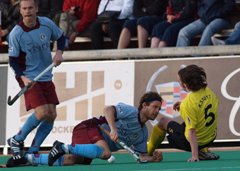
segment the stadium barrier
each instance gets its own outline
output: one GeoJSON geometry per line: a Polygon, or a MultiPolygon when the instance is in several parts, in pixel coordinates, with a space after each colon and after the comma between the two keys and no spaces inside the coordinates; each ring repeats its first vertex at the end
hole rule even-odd
{"type": "MultiPolygon", "coordinates": [[[[232,55],[236,55],[240,54],[240,50],[239,45],[233,45],[229,46],[204,46],[198,47],[200,46],[178,47],[153,48],[143,48],[141,49],[137,48],[127,49],[123,49],[115,50],[117,49],[101,50],[93,50],[71,51],[65,51],[63,55],[65,61],[82,61],[103,60],[107,60],[130,59],[141,59],[164,58],[169,58],[190,57],[213,56],[218,56],[222,55],[223,56],[232,55]]],[[[0,64],[4,64],[8,63],[8,54],[5,53],[0,55],[0,64]]],[[[54,56],[54,51],[53,54],[54,56]]]]}
{"type": "MultiPolygon", "coordinates": [[[[176,75],[179,68],[185,65],[193,63],[201,66],[205,68],[208,74],[208,83],[220,98],[219,123],[220,124],[217,142],[233,142],[240,141],[239,125],[238,108],[240,104],[239,96],[240,92],[239,86],[239,72],[240,54],[239,46],[217,46],[195,47],[178,48],[144,49],[103,50],[93,51],[70,51],[64,52],[65,62],[60,66],[54,69],[54,79],[61,104],[58,107],[58,116],[55,125],[50,136],[43,142],[43,147],[50,147],[56,138],[67,143],[71,142],[71,132],[74,126],[79,122],[84,119],[101,114],[103,107],[121,101],[131,104],[137,105],[139,98],[143,92],[151,90],[158,91],[168,103],[164,104],[161,114],[179,120],[178,115],[171,110],[171,106],[175,101],[183,98],[186,94],[180,90],[180,87],[176,80],[176,75]]],[[[16,133],[21,126],[25,121],[29,114],[25,111],[23,98],[21,98],[12,106],[7,106],[6,100],[9,95],[13,95],[20,90],[12,72],[7,64],[8,60],[7,54],[1,54],[0,59],[0,77],[1,75],[0,90],[0,112],[1,116],[0,125],[0,147],[6,154],[6,139],[16,133]]],[[[30,144],[35,132],[32,132],[26,140],[26,146],[30,144]]],[[[150,128],[154,122],[148,125],[150,128]]]]}

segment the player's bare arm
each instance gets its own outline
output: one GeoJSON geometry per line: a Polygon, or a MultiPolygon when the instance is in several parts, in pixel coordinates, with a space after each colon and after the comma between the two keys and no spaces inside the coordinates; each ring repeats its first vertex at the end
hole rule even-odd
{"type": "Polygon", "coordinates": [[[65,40],[66,42],[65,36],[62,34],[57,40],[57,49],[55,55],[53,59],[53,62],[55,65],[56,66],[60,65],[63,60],[64,60],[62,55],[64,50],[65,44],[65,40]]]}
{"type": "Polygon", "coordinates": [[[53,59],[53,62],[55,65],[56,66],[60,65],[62,61],[64,61],[62,54],[63,52],[61,50],[57,50],[53,59]]]}
{"type": "Polygon", "coordinates": [[[116,120],[115,113],[115,108],[112,106],[108,106],[104,108],[104,114],[107,121],[109,125],[110,129],[110,138],[114,141],[116,142],[118,138],[117,129],[115,123],[115,118],[116,120]]]}
{"type": "Polygon", "coordinates": [[[152,156],[150,156],[147,154],[140,154],[140,160],[144,161],[145,160],[151,162],[158,162],[162,161],[163,158],[162,153],[160,150],[156,150],[154,151],[152,156]]]}
{"type": "Polygon", "coordinates": [[[21,78],[25,86],[31,84],[33,82],[31,80],[26,77],[27,76],[22,75],[21,78]]]}
{"type": "Polygon", "coordinates": [[[188,162],[194,162],[199,161],[198,152],[198,146],[196,134],[196,130],[194,129],[190,129],[188,133],[189,135],[189,140],[191,148],[192,154],[192,156],[189,160],[188,158],[188,162]]]}
{"type": "Polygon", "coordinates": [[[180,101],[176,102],[173,106],[173,108],[175,111],[179,111],[180,110],[180,106],[181,102],[180,101]]]}

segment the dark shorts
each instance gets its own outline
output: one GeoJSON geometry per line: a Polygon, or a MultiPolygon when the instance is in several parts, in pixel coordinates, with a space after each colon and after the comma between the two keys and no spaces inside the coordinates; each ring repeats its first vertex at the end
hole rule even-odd
{"type": "Polygon", "coordinates": [[[131,20],[126,20],[123,25],[123,28],[127,28],[131,34],[131,36],[137,36],[137,19],[129,19],[131,20]]]}
{"type": "MultiPolygon", "coordinates": [[[[72,135],[72,145],[77,144],[94,144],[98,141],[101,140],[105,140],[98,126],[100,124],[106,123],[106,121],[104,117],[100,117],[99,119],[95,118],[89,119],[80,123],[74,127],[72,135]]],[[[81,164],[90,164],[92,161],[92,159],[86,158],[84,158],[84,162],[81,164]]]]}
{"type": "Polygon", "coordinates": [[[161,40],[162,41],[164,41],[167,45],[171,47],[176,46],[176,43],[179,31],[184,27],[193,21],[193,19],[184,19],[186,20],[177,21],[173,23],[168,23],[167,21],[163,21],[154,26],[152,33],[152,37],[155,37],[161,40]]]}
{"type": "MultiPolygon", "coordinates": [[[[184,134],[185,130],[185,123],[180,124],[174,121],[170,121],[167,127],[167,131],[168,135],[167,138],[170,146],[174,148],[180,149],[186,151],[191,151],[190,143],[189,143],[184,134]]],[[[205,145],[197,147],[200,149],[205,148],[203,147],[208,147],[212,144],[214,140],[212,140],[212,141],[205,145]]]]}
{"type": "Polygon", "coordinates": [[[130,32],[132,37],[133,36],[137,36],[137,26],[139,25],[143,27],[148,33],[149,34],[151,34],[152,30],[154,26],[155,25],[161,21],[162,21],[162,18],[158,16],[145,16],[141,17],[137,19],[126,20],[123,26],[123,28],[127,28],[130,32]]]}
{"type": "Polygon", "coordinates": [[[147,31],[149,35],[151,35],[153,28],[155,25],[163,20],[161,17],[157,16],[143,16],[145,17],[140,17],[137,22],[138,23],[136,24],[141,26],[147,31]]]}
{"type": "Polygon", "coordinates": [[[168,135],[167,137],[169,144],[171,147],[187,151],[191,151],[191,148],[189,143],[184,134],[185,128],[185,123],[181,124],[178,123],[174,121],[170,121],[167,127],[167,131],[168,135]]]}
{"type": "MultiPolygon", "coordinates": [[[[25,100],[26,111],[27,110],[33,109],[39,106],[47,104],[55,104],[55,105],[59,104],[59,102],[55,89],[55,87],[52,81],[47,81],[49,82],[36,82],[33,87],[32,87],[24,94],[25,100]]],[[[19,79],[17,80],[21,88],[25,87],[21,79],[19,79]]]]}

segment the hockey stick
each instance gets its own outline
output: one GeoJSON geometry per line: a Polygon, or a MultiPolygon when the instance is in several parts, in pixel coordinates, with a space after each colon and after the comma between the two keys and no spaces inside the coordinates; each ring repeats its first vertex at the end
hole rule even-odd
{"type": "MultiPolygon", "coordinates": [[[[117,145],[118,144],[123,148],[128,151],[128,154],[129,152],[138,163],[146,163],[149,161],[145,160],[141,160],[139,156],[132,148],[128,147],[125,143],[118,139],[117,141],[117,145]]],[[[99,128],[106,134],[110,137],[110,132],[104,128],[100,125],[99,124],[99,128]]]]}
{"type": "Polygon", "coordinates": [[[11,105],[21,96],[31,87],[33,83],[39,80],[39,78],[40,78],[45,74],[52,68],[56,65],[53,63],[50,65],[37,76],[33,79],[33,82],[27,85],[20,90],[13,98],[12,100],[10,95],[8,98],[8,102],[7,100],[8,105],[11,105]]]}

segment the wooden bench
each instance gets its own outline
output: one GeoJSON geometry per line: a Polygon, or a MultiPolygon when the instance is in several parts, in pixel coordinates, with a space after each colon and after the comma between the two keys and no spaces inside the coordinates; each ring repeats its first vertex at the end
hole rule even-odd
{"type": "MultiPolygon", "coordinates": [[[[88,37],[77,37],[74,43],[70,45],[69,50],[91,50],[91,39],[88,37]]],[[[215,36],[221,39],[225,39],[226,38],[230,35],[233,30],[234,29],[226,29],[228,30],[223,30],[223,31],[214,35],[215,36]]],[[[104,45],[105,49],[113,49],[112,43],[110,38],[106,37],[104,39],[104,45]]],[[[8,53],[8,46],[7,42],[3,42],[2,46],[1,44],[0,47],[0,53],[8,53]]],[[[131,40],[130,46],[128,47],[133,48],[137,48],[138,46],[137,37],[133,37],[131,40]]],[[[192,46],[196,46],[198,43],[201,36],[202,35],[199,35],[195,37],[191,44],[192,46]]],[[[150,43],[150,38],[148,43],[149,45],[150,43]]]]}
{"type": "MultiPolygon", "coordinates": [[[[77,37],[74,43],[71,45],[70,46],[69,50],[91,50],[91,39],[88,37],[77,37]]],[[[231,29],[227,29],[220,32],[221,33],[216,33],[214,36],[221,39],[225,39],[226,38],[232,33],[233,29],[232,27],[231,29]]],[[[111,39],[107,37],[104,38],[104,43],[105,49],[113,49],[112,42],[111,44],[111,39]]],[[[138,46],[137,37],[133,37],[132,39],[131,37],[131,42],[129,46],[129,48],[137,48],[138,46]]],[[[192,40],[191,45],[193,46],[197,46],[198,43],[201,36],[202,35],[198,35],[192,40]]],[[[150,39],[149,37],[148,48],[150,45],[150,39]]]]}
{"type": "MultiPolygon", "coordinates": [[[[74,43],[70,46],[70,50],[91,50],[91,39],[88,37],[77,37],[74,43]]],[[[223,30],[219,33],[217,33],[213,36],[223,39],[227,38],[232,32],[233,30],[233,28],[229,29],[223,30]]],[[[108,37],[104,37],[104,45],[106,49],[113,49],[111,41],[112,40],[108,37]]],[[[131,42],[129,46],[131,48],[137,48],[138,46],[138,41],[137,37],[133,37],[132,39],[131,37],[131,42]]],[[[202,35],[199,35],[195,37],[191,45],[197,45],[197,43],[199,40],[201,36],[202,35]]],[[[149,48],[150,44],[150,37],[149,39],[148,46],[149,48]]]]}
{"type": "MultiPolygon", "coordinates": [[[[70,45],[69,50],[91,50],[91,39],[88,37],[77,37],[74,43],[70,45]]],[[[233,29],[232,27],[232,29],[228,29],[224,30],[219,33],[216,33],[214,36],[221,39],[225,39],[226,38],[232,33],[233,29]]],[[[104,39],[104,43],[105,49],[113,49],[112,43],[110,38],[106,37],[104,39]]],[[[7,42],[3,42],[2,46],[1,44],[0,47],[0,53],[7,53],[8,51],[8,46],[7,42]]],[[[138,46],[137,37],[133,37],[132,39],[131,37],[131,43],[129,47],[132,48],[137,48],[138,46]]],[[[192,46],[196,46],[198,43],[201,36],[202,35],[199,35],[195,37],[191,44],[192,46]]],[[[150,44],[150,38],[149,40],[149,46],[150,44]]]]}
{"type": "MultiPolygon", "coordinates": [[[[91,39],[88,37],[77,37],[74,43],[70,45],[69,49],[72,50],[91,50],[91,39]]],[[[113,49],[113,47],[111,39],[108,37],[104,37],[104,48],[107,49],[113,49]]],[[[131,37],[131,42],[129,46],[131,48],[136,48],[138,46],[137,37],[133,37],[132,39],[131,37]]]]}

